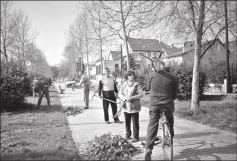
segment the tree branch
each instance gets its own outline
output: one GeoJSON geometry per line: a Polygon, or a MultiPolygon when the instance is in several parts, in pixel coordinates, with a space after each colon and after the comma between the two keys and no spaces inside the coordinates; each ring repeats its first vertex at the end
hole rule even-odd
{"type": "Polygon", "coordinates": [[[226,28],[224,26],[223,28],[219,30],[219,31],[216,35],[214,39],[210,45],[203,51],[200,57],[200,59],[201,59],[209,48],[213,45],[215,44],[213,43],[215,43],[220,32],[226,28]]]}
{"type": "Polygon", "coordinates": [[[196,32],[197,31],[195,21],[195,16],[194,9],[193,5],[192,0],[189,0],[189,4],[191,9],[191,17],[192,15],[191,24],[192,22],[194,32],[196,32]]]}

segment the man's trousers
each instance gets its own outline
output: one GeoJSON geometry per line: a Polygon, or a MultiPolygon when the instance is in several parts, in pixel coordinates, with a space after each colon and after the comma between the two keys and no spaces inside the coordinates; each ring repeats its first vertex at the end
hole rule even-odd
{"type": "Polygon", "coordinates": [[[84,87],[84,97],[85,107],[88,108],[89,108],[89,98],[90,86],[88,85],[84,87]]]}
{"type": "Polygon", "coordinates": [[[37,108],[40,107],[44,94],[47,100],[47,105],[50,106],[50,102],[49,91],[48,87],[44,87],[44,90],[39,92],[39,96],[37,106],[37,108]]]}
{"type": "MultiPolygon", "coordinates": [[[[146,149],[148,148],[152,150],[154,145],[154,142],[156,138],[158,130],[159,125],[160,113],[160,109],[172,109],[172,107],[170,107],[175,105],[172,103],[170,104],[155,106],[150,107],[149,116],[149,122],[147,130],[146,143],[145,147],[146,149]]],[[[170,112],[166,112],[165,115],[169,124],[170,124],[171,135],[173,139],[174,134],[174,130],[173,128],[174,124],[174,120],[173,113],[175,111],[168,111],[170,112]]]]}
{"type": "MultiPolygon", "coordinates": [[[[103,99],[103,103],[104,115],[104,119],[105,121],[109,121],[109,116],[108,112],[109,104],[111,105],[113,116],[117,113],[117,104],[113,103],[103,99]]],[[[116,102],[116,97],[103,97],[110,100],[116,102]]],[[[117,121],[118,119],[119,118],[114,118],[114,121],[117,121]]]]}

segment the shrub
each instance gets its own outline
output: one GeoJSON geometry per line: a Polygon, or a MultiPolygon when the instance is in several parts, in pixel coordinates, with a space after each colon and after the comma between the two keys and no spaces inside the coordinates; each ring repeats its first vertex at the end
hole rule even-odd
{"type": "MultiPolygon", "coordinates": [[[[193,75],[192,66],[191,66],[187,64],[183,63],[181,64],[174,64],[169,66],[170,68],[170,72],[177,76],[179,80],[179,91],[177,99],[181,101],[184,100],[189,100],[191,99],[192,89],[192,77],[193,75]]],[[[204,90],[207,86],[206,75],[203,71],[200,71],[199,74],[199,97],[203,95],[204,91],[204,90]]]]}
{"type": "Polygon", "coordinates": [[[8,68],[8,73],[3,73],[1,76],[1,84],[2,82],[0,89],[1,87],[1,100],[0,104],[1,106],[1,110],[16,110],[19,106],[18,105],[23,103],[25,101],[25,97],[29,94],[30,89],[29,85],[29,81],[26,76],[28,74],[21,69],[16,68],[18,67],[12,66],[14,67],[8,68]]]}
{"type": "Polygon", "coordinates": [[[150,73],[150,68],[144,68],[146,69],[135,70],[136,80],[136,81],[140,83],[141,87],[143,87],[145,83],[146,78],[151,72],[150,73]]]}
{"type": "MultiPolygon", "coordinates": [[[[225,83],[224,82],[224,78],[226,77],[226,61],[223,61],[219,62],[212,62],[211,65],[201,65],[203,66],[202,68],[205,73],[208,77],[207,78],[208,83],[221,84],[225,83]]],[[[236,63],[232,61],[229,65],[229,71],[231,83],[237,83],[236,64],[236,63]]]]}

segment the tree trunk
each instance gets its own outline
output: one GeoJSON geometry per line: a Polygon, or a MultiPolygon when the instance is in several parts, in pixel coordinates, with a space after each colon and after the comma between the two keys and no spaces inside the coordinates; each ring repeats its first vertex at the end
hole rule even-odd
{"type": "MultiPolygon", "coordinates": [[[[202,46],[201,41],[202,43],[203,25],[205,17],[205,1],[201,1],[200,8],[200,10],[198,22],[197,28],[196,30],[195,23],[193,23],[193,27],[195,34],[196,39],[195,40],[195,44],[194,59],[193,70],[192,87],[191,107],[192,110],[197,110],[195,109],[199,108],[199,75],[200,59],[202,46]]],[[[193,21],[195,21],[194,17],[193,16],[193,21]]],[[[193,9],[193,13],[194,15],[194,11],[193,9]]],[[[190,2],[191,4],[191,1],[190,2]]]]}
{"type": "MultiPolygon", "coordinates": [[[[125,41],[124,41],[125,42],[125,47],[126,47],[126,57],[127,57],[127,71],[130,70],[130,57],[129,57],[129,50],[128,50],[127,36],[126,36],[126,32],[124,36],[125,41]]],[[[125,29],[124,29],[125,30],[125,29]]],[[[125,31],[124,32],[125,32],[125,31]]]]}
{"type": "Polygon", "coordinates": [[[103,55],[102,51],[103,53],[102,48],[102,43],[101,30],[101,24],[100,20],[101,22],[100,15],[100,8],[99,10],[99,37],[100,45],[100,49],[101,63],[101,74],[103,77],[103,63],[102,65],[103,59],[102,61],[103,56],[102,53],[103,55]]]}
{"type": "Polygon", "coordinates": [[[126,33],[126,28],[124,16],[123,14],[122,1],[120,1],[120,5],[122,20],[123,30],[123,34],[126,51],[127,63],[127,72],[130,68],[130,62],[129,55],[128,46],[127,39],[128,37],[126,33]]]}
{"type": "Polygon", "coordinates": [[[230,81],[229,66],[229,51],[228,36],[228,24],[227,9],[227,1],[224,1],[225,13],[225,28],[226,44],[226,75],[227,83],[226,81],[227,85],[226,85],[227,87],[227,93],[229,93],[230,81]]]}
{"type": "Polygon", "coordinates": [[[198,108],[199,108],[199,73],[200,61],[201,47],[201,43],[200,39],[201,41],[200,35],[197,35],[197,39],[195,40],[195,44],[194,59],[193,70],[192,87],[192,92],[191,105],[191,109],[194,110],[198,108]]]}

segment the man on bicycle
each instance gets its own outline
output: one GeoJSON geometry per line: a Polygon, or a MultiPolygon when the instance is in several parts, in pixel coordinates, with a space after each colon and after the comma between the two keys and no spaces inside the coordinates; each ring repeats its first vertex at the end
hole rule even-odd
{"type": "Polygon", "coordinates": [[[145,147],[146,149],[145,160],[151,160],[151,156],[155,140],[157,135],[160,116],[160,109],[170,109],[168,110],[170,111],[165,113],[167,120],[170,125],[171,135],[173,139],[174,133],[173,127],[174,123],[174,119],[173,115],[174,109],[174,101],[177,97],[179,84],[178,79],[177,77],[173,75],[169,72],[169,68],[165,66],[164,61],[162,66],[161,69],[156,72],[152,72],[148,77],[145,82],[145,89],[146,91],[150,91],[150,97],[149,118],[149,122],[147,130],[146,142],[145,147]]]}

